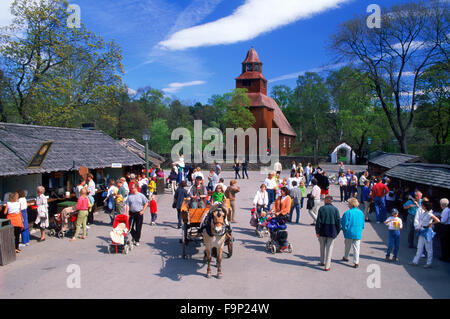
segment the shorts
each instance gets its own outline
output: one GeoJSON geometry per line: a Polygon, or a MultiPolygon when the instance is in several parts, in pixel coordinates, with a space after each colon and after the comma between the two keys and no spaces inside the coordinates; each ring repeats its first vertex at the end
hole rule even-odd
{"type": "Polygon", "coordinates": [[[328,195],[329,194],[329,190],[322,190],[321,188],[321,195],[328,195]]]}

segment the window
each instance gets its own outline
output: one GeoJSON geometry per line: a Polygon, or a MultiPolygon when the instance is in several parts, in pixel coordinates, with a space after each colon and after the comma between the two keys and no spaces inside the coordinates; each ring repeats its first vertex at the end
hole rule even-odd
{"type": "Polygon", "coordinates": [[[286,137],[283,137],[283,148],[286,148],[286,137]]]}
{"type": "Polygon", "coordinates": [[[253,71],[253,64],[249,63],[247,65],[247,72],[249,72],[253,71]]]}
{"type": "Polygon", "coordinates": [[[291,138],[289,138],[289,148],[291,148],[291,138]]]}
{"type": "Polygon", "coordinates": [[[250,86],[251,84],[250,80],[242,80],[242,85],[245,86],[250,86]]]}
{"type": "Polygon", "coordinates": [[[260,67],[259,64],[255,64],[254,71],[259,72],[260,71],[260,67]]]}

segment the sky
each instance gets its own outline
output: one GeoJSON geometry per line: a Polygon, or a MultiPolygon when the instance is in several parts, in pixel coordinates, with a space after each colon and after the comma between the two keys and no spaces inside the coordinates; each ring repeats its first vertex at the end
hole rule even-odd
{"type": "MultiPolygon", "coordinates": [[[[241,64],[250,48],[254,47],[263,63],[263,74],[268,80],[268,93],[276,85],[295,86],[297,77],[307,71],[319,72],[339,67],[334,61],[336,57],[327,47],[330,37],[337,29],[340,24],[356,16],[369,16],[368,5],[375,4],[386,8],[394,4],[408,2],[404,0],[69,0],[69,4],[77,4],[80,8],[81,20],[89,29],[107,40],[115,40],[123,49],[124,82],[129,88],[130,95],[139,88],[150,87],[161,90],[167,95],[191,104],[198,102],[206,103],[213,94],[223,94],[235,88],[235,78],[241,74],[241,64]]],[[[13,0],[0,0],[0,26],[9,24],[12,20],[7,8],[13,0]]]]}

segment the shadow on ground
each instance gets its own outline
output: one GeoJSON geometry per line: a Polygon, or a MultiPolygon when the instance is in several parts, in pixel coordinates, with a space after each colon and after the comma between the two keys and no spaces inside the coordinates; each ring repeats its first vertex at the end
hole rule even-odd
{"type": "Polygon", "coordinates": [[[157,237],[155,237],[154,243],[149,243],[147,244],[155,250],[161,257],[161,267],[158,276],[168,278],[174,281],[181,281],[184,276],[196,275],[205,276],[206,272],[204,273],[198,272],[205,264],[203,260],[203,254],[199,254],[201,245],[201,242],[189,242],[187,249],[188,258],[183,260],[182,253],[182,244],[178,238],[157,237]]]}

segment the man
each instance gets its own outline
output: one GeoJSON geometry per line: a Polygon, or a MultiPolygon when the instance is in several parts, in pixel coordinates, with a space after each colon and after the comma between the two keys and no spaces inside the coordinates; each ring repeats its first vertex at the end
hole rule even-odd
{"type": "Polygon", "coordinates": [[[214,169],[211,169],[208,178],[209,182],[208,183],[208,190],[214,191],[216,187],[219,182],[219,178],[217,174],[216,174],[214,169]]]}
{"type": "Polygon", "coordinates": [[[276,182],[274,178],[274,172],[270,172],[268,175],[268,178],[265,179],[264,183],[266,186],[266,190],[268,194],[269,199],[268,208],[269,209],[271,208],[271,204],[275,201],[275,196],[276,182]]]}
{"type": "Polygon", "coordinates": [[[359,180],[358,190],[358,194],[360,194],[360,201],[363,202],[362,195],[362,189],[364,188],[366,180],[367,181],[369,181],[368,177],[369,175],[367,169],[361,176],[359,180]]]}
{"type": "Polygon", "coordinates": [[[338,173],[338,174],[340,177],[342,173],[345,173],[345,168],[343,162],[340,162],[338,173]]]}
{"type": "Polygon", "coordinates": [[[227,188],[227,187],[224,183],[224,178],[220,178],[219,181],[219,182],[216,187],[220,185],[222,188],[224,193],[226,192],[227,188]]]}
{"type": "Polygon", "coordinates": [[[207,196],[207,191],[205,187],[202,183],[202,177],[198,175],[195,179],[195,184],[191,186],[188,193],[190,201],[190,207],[193,208],[205,208],[206,206],[205,200],[207,196]]]}
{"type": "Polygon", "coordinates": [[[411,195],[406,203],[402,206],[408,213],[406,223],[406,227],[408,236],[408,240],[409,248],[415,248],[418,239],[415,235],[414,219],[419,208],[421,208],[422,202],[422,194],[420,191],[416,191],[413,199],[411,195]]]}
{"type": "Polygon", "coordinates": [[[274,165],[274,169],[277,174],[281,174],[282,168],[282,166],[280,162],[278,160],[274,165]]]}
{"type": "Polygon", "coordinates": [[[301,180],[300,175],[299,173],[295,173],[293,176],[288,179],[288,186],[289,191],[292,191],[293,187],[294,187],[293,184],[295,182],[297,186],[299,185],[301,180]]]}
{"type": "Polygon", "coordinates": [[[313,220],[312,226],[316,225],[318,210],[319,210],[320,202],[321,188],[317,185],[317,181],[314,177],[311,182],[313,186],[310,196],[314,201],[314,205],[310,210],[309,208],[309,213],[313,220]]]}
{"type": "Polygon", "coordinates": [[[139,246],[139,244],[143,222],[144,214],[149,202],[147,198],[143,194],[138,192],[137,184],[133,184],[131,187],[131,192],[128,196],[126,203],[126,213],[129,217],[130,233],[136,246],[139,246]]]}
{"type": "Polygon", "coordinates": [[[216,162],[214,162],[215,164],[215,172],[217,176],[219,176],[222,170],[221,169],[220,165],[216,162]]]}
{"type": "Polygon", "coordinates": [[[347,180],[347,186],[345,200],[347,202],[351,195],[351,183],[353,178],[353,174],[352,174],[350,169],[348,169],[346,174],[345,176],[347,180]]]}
{"type": "Polygon", "coordinates": [[[329,272],[330,268],[334,241],[341,229],[340,216],[338,209],[332,205],[333,198],[329,195],[325,197],[325,205],[320,208],[318,212],[317,221],[315,227],[316,235],[319,241],[320,245],[320,265],[325,267],[324,270],[329,272]]]}
{"type": "Polygon", "coordinates": [[[292,186],[290,190],[290,195],[293,199],[293,205],[290,211],[289,222],[293,223],[292,222],[294,208],[295,208],[297,216],[296,217],[296,221],[297,225],[299,223],[300,215],[300,205],[302,197],[302,192],[298,186],[297,188],[297,181],[294,180],[292,183],[292,186]]]}
{"type": "Polygon", "coordinates": [[[94,208],[96,191],[96,187],[95,183],[93,179],[93,176],[90,172],[87,177],[88,181],[88,186],[87,184],[88,191],[88,195],[90,203],[91,201],[92,206],[90,207],[87,221],[87,225],[93,224],[94,220],[94,208]]]}
{"type": "Polygon", "coordinates": [[[377,223],[380,224],[380,223],[385,221],[387,217],[387,215],[384,198],[389,191],[388,187],[379,179],[376,179],[376,183],[373,187],[372,189],[372,193],[371,197],[373,198],[375,206],[376,211],[377,223]]]}
{"type": "MultiPolygon", "coordinates": [[[[127,196],[130,192],[130,190],[128,184],[128,183],[125,177],[122,177],[121,179],[123,186],[125,189],[127,193],[127,196]]],[[[129,174],[128,175],[129,177],[129,174]]]]}

